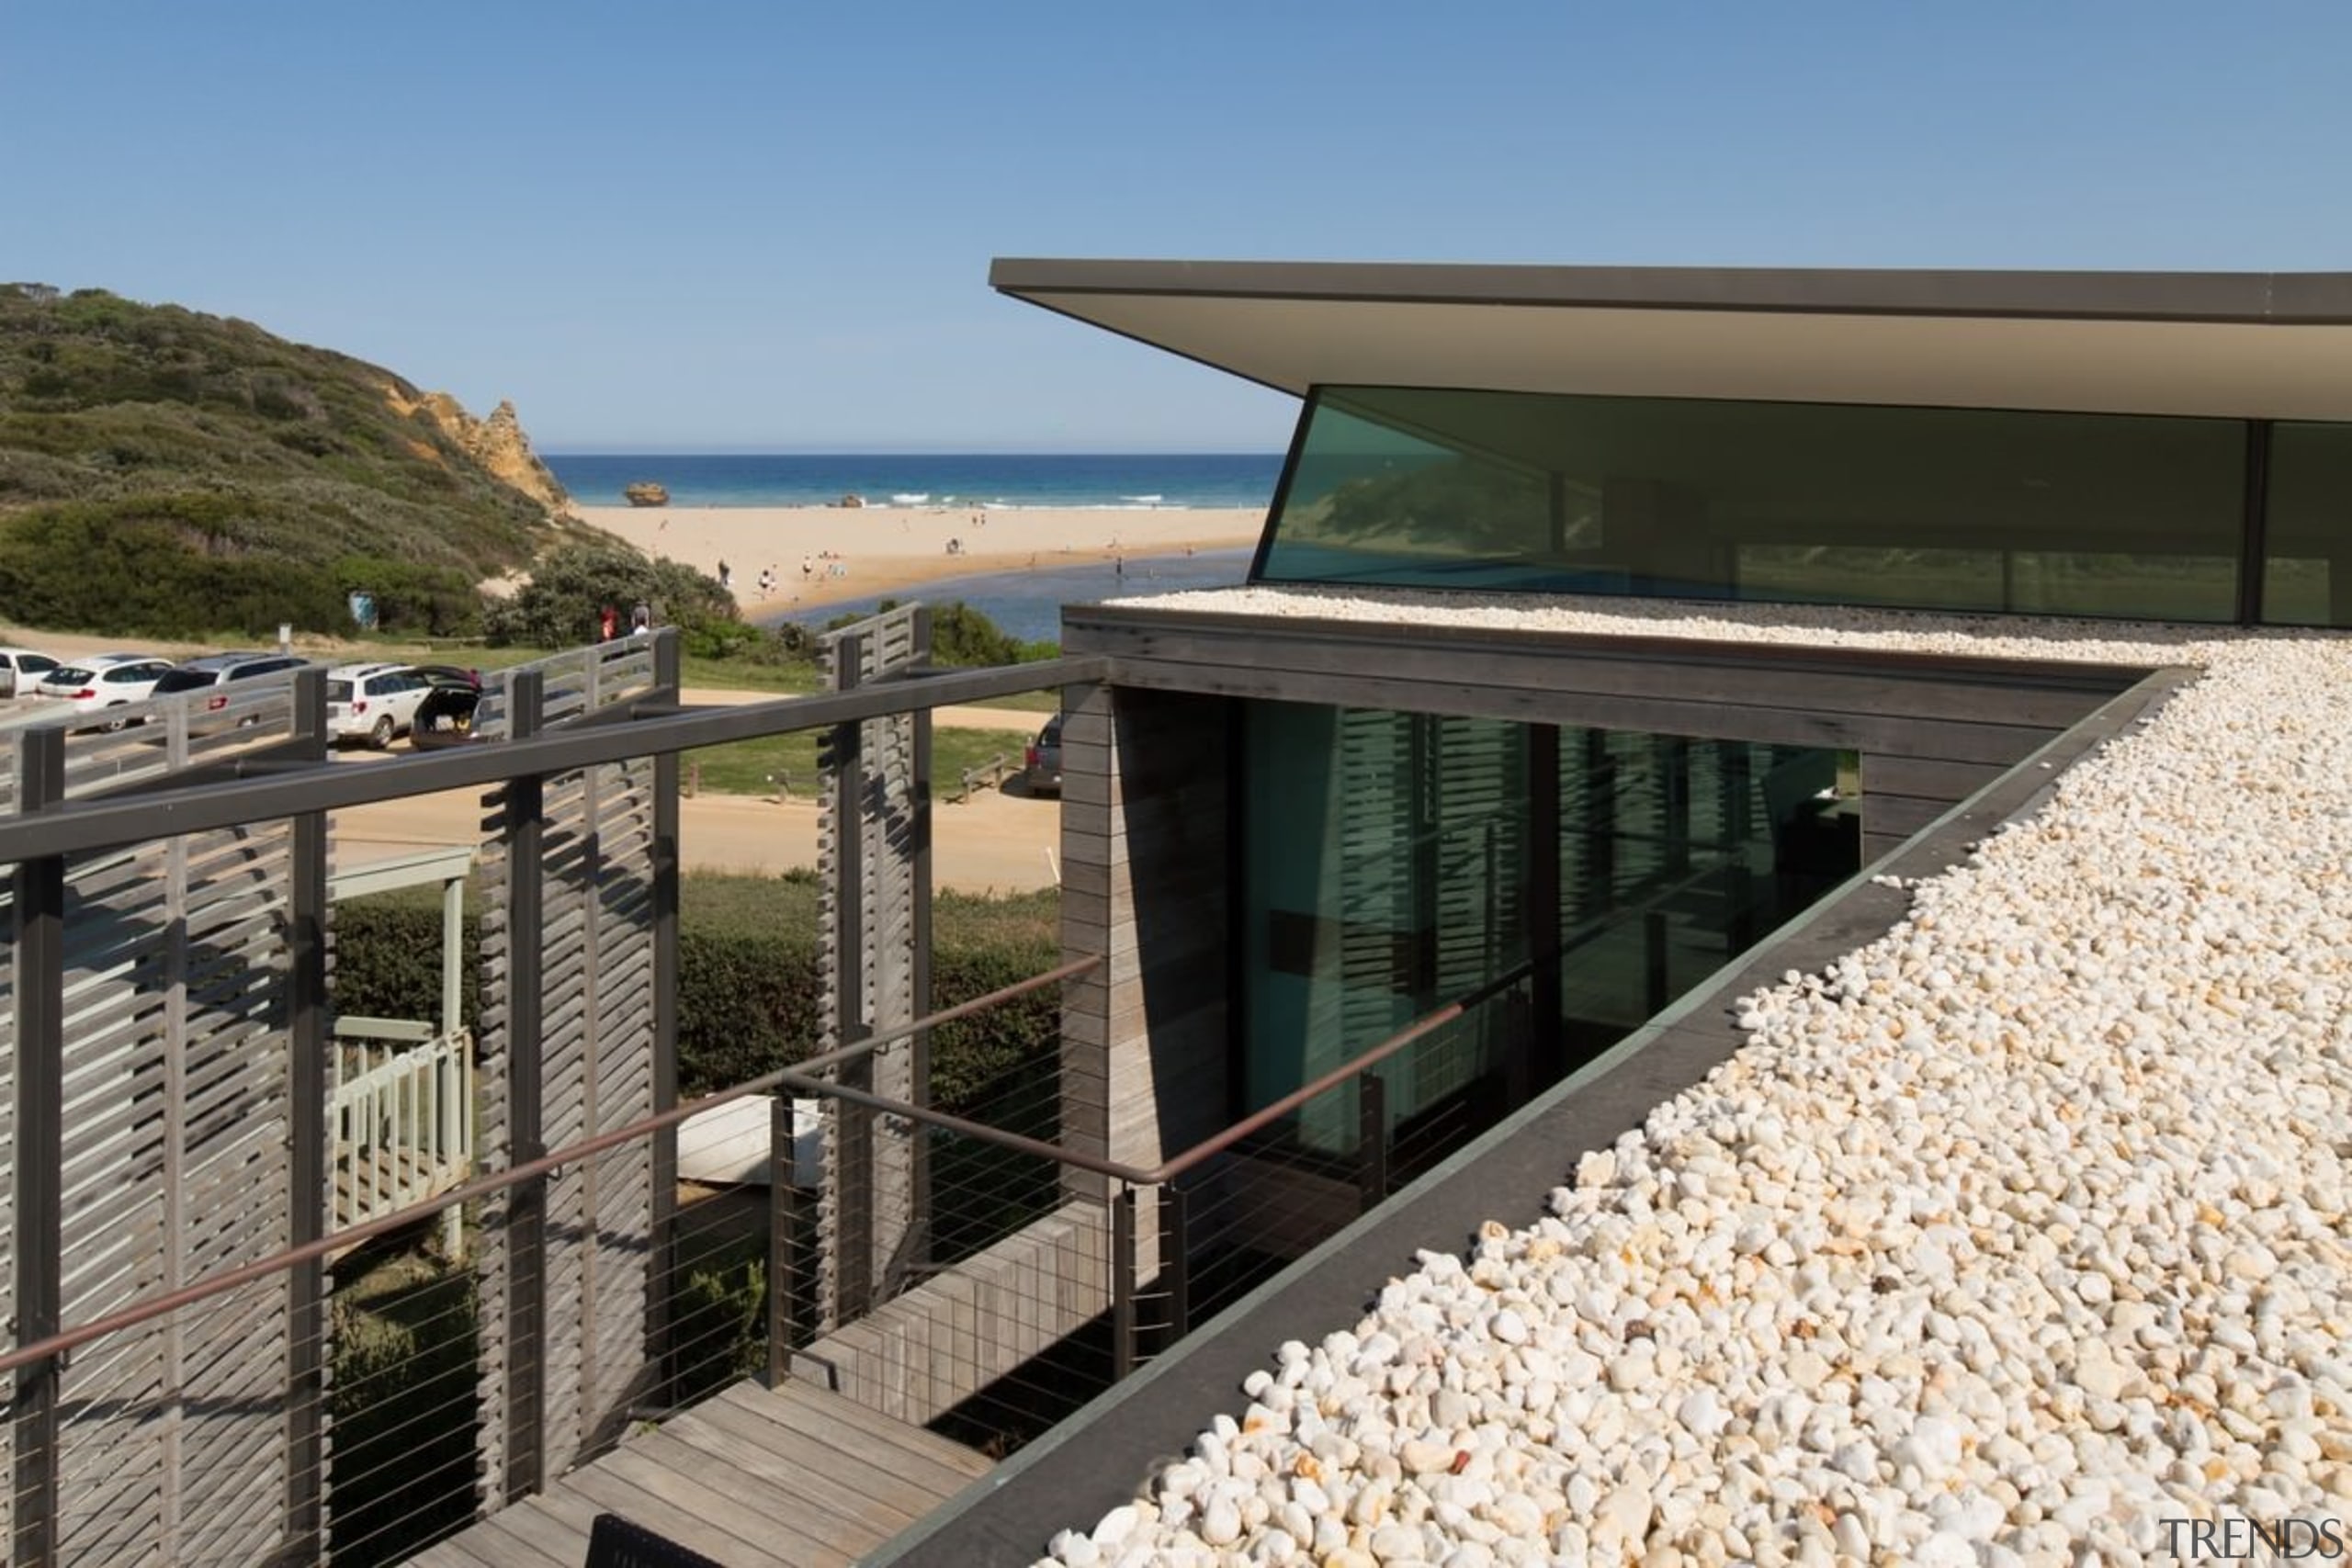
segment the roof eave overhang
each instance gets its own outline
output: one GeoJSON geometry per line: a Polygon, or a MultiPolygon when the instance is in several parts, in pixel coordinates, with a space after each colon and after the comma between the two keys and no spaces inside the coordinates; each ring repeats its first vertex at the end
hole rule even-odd
{"type": "Polygon", "coordinates": [[[1000,291],[1275,389],[1301,395],[1315,385],[1396,385],[1579,394],[2031,409],[2245,418],[2352,420],[2352,274],[1996,272],[1560,267],[1353,264],[1003,259],[992,265],[990,281],[1000,291]]]}

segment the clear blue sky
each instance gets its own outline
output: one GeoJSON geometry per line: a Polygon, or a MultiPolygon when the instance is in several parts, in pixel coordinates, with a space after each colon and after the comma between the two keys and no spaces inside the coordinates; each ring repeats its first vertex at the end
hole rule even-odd
{"type": "Polygon", "coordinates": [[[375,361],[480,410],[510,397],[545,450],[1278,450],[1288,434],[1290,400],[993,294],[984,277],[996,254],[1624,264],[2248,269],[2352,267],[2352,6],[2143,4],[1442,4],[1283,0],[999,5],[791,0],[417,0],[388,6],[326,0],[10,0],[0,27],[0,275],[229,313],[375,361]]]}

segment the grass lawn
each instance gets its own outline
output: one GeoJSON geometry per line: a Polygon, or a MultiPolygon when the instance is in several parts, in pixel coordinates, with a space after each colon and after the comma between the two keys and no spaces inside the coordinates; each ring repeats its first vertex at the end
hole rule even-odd
{"type": "MultiPolygon", "coordinates": [[[[688,771],[699,768],[699,787],[707,792],[767,795],[775,793],[778,783],[786,783],[794,796],[807,797],[817,788],[820,732],[812,730],[741,741],[684,753],[688,771]]],[[[936,796],[944,798],[956,793],[963,769],[980,767],[1001,753],[1012,766],[1019,766],[1031,735],[1025,731],[933,727],[933,786],[936,796]]]]}

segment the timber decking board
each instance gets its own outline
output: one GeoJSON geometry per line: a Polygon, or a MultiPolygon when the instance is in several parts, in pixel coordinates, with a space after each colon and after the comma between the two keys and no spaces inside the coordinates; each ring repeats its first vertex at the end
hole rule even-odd
{"type": "Polygon", "coordinates": [[[411,1560],[430,1568],[539,1568],[583,1562],[594,1517],[616,1512],[732,1568],[835,1568],[867,1553],[922,1517],[990,1468],[989,1460],[927,1431],[890,1421],[838,1394],[796,1381],[772,1391],[745,1381],[655,1430],[626,1440],[614,1451],[411,1560]]]}
{"type": "Polygon", "coordinates": [[[893,1487],[890,1476],[873,1481],[864,1474],[847,1478],[825,1474],[827,1450],[784,1428],[766,1424],[747,1427],[741,1423],[756,1419],[711,1403],[665,1426],[664,1432],[691,1448],[726,1459],[737,1468],[800,1502],[838,1519],[870,1519],[901,1529],[920,1517],[936,1499],[920,1489],[893,1487]]]}
{"type": "Polygon", "coordinates": [[[562,1555],[563,1549],[570,1547],[569,1534],[559,1522],[524,1508],[511,1508],[483,1522],[471,1544],[474,1552],[504,1568],[579,1568],[581,1554],[562,1555]]]}
{"type": "Polygon", "coordinates": [[[990,1463],[977,1453],[918,1427],[893,1421],[847,1399],[820,1390],[801,1380],[790,1380],[775,1390],[763,1390],[747,1382],[720,1396],[842,1450],[873,1456],[875,1461],[900,1466],[897,1472],[944,1495],[989,1471],[990,1463]]]}

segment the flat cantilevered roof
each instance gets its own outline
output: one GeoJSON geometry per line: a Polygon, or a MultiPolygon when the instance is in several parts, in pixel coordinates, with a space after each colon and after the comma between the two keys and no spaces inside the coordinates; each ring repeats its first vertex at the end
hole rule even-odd
{"type": "Polygon", "coordinates": [[[998,258],[989,281],[1000,291],[1295,395],[1317,384],[1462,388],[1534,392],[2352,421],[2352,273],[2151,273],[1556,266],[998,258]]]}

